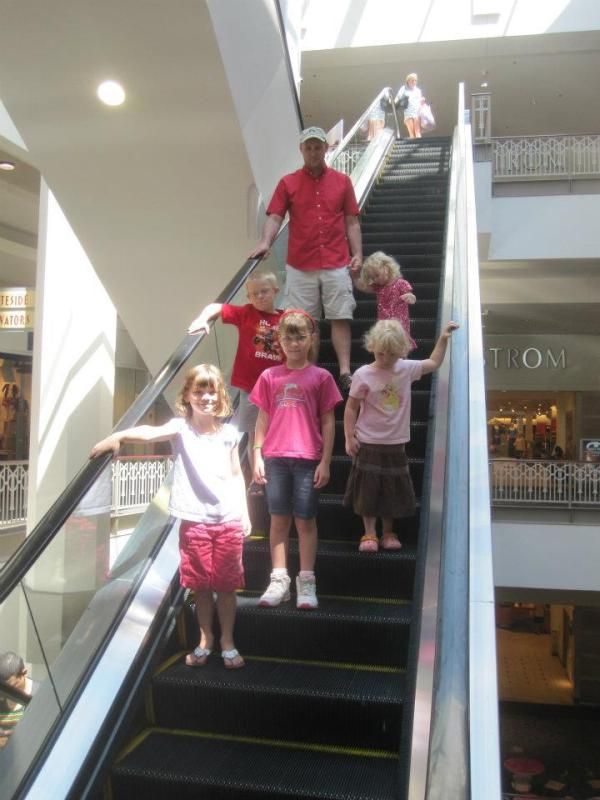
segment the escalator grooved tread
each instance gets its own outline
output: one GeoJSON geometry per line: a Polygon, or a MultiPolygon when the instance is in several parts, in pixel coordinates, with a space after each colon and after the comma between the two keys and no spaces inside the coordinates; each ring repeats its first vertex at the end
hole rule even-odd
{"type": "Polygon", "coordinates": [[[240,800],[297,798],[339,800],[395,800],[398,759],[392,754],[355,755],[350,753],[257,742],[233,741],[219,737],[210,738],[151,730],[129,755],[126,762],[120,762],[114,769],[113,786],[123,792],[122,797],[144,796],[144,800],[167,800],[172,797],[178,800],[215,800],[226,796],[240,800]]]}

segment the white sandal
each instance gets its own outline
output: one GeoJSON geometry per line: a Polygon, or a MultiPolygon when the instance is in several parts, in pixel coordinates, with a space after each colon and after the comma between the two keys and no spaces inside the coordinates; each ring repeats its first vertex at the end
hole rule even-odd
{"type": "Polygon", "coordinates": [[[234,649],[222,651],[221,655],[223,659],[225,668],[228,669],[238,669],[244,667],[245,663],[243,659],[238,650],[234,648],[234,649]],[[241,660],[237,663],[232,663],[237,659],[241,660]]]}
{"type": "Polygon", "coordinates": [[[210,649],[198,646],[192,652],[187,654],[185,660],[186,666],[195,667],[205,666],[208,658],[213,651],[210,649]]]}

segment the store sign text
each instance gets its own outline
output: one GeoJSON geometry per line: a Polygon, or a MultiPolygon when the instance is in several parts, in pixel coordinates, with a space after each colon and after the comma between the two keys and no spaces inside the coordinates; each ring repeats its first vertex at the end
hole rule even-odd
{"type": "Polygon", "coordinates": [[[0,311],[0,329],[7,330],[21,330],[33,328],[33,312],[24,310],[10,312],[4,311],[0,311]]]}
{"type": "Polygon", "coordinates": [[[0,288],[0,310],[29,309],[33,309],[34,305],[34,290],[27,288],[0,288]]]}
{"type": "Polygon", "coordinates": [[[511,369],[567,369],[567,359],[565,347],[558,351],[554,351],[550,348],[540,349],[536,347],[530,347],[523,349],[511,347],[492,347],[487,349],[489,356],[486,360],[486,364],[494,369],[502,368],[511,369]]]}

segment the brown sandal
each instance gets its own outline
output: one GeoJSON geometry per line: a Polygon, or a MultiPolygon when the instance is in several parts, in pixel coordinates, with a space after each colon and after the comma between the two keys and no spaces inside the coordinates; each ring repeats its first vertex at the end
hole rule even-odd
{"type": "Polygon", "coordinates": [[[377,552],[379,547],[379,542],[377,536],[370,534],[366,534],[361,537],[358,550],[361,552],[377,552]]]}

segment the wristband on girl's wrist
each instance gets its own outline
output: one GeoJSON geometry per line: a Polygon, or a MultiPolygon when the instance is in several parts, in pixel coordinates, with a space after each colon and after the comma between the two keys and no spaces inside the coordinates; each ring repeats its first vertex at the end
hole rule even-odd
{"type": "Polygon", "coordinates": [[[253,447],[254,450],[257,450],[262,449],[262,445],[260,445],[254,444],[253,447]]]}

